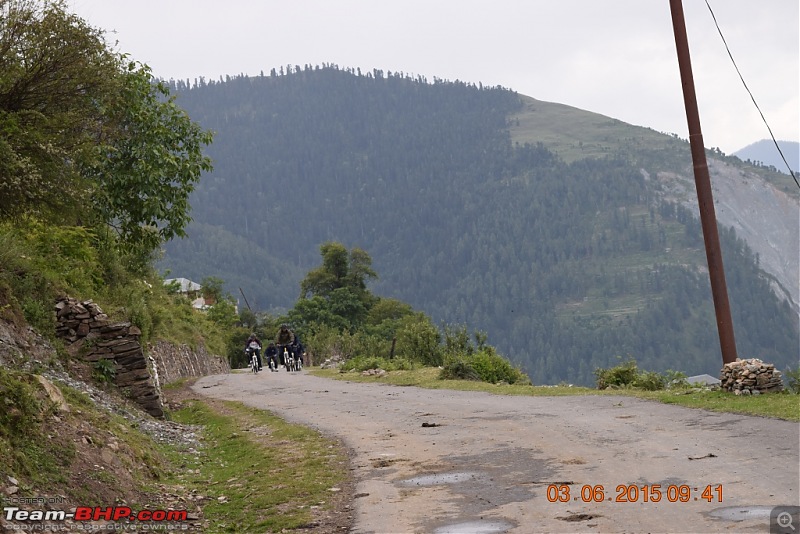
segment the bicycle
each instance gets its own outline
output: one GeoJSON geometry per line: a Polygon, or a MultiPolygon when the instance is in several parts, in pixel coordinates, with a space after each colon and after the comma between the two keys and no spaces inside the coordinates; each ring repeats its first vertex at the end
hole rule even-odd
{"type": "Polygon", "coordinates": [[[257,353],[255,349],[248,348],[245,352],[250,355],[250,363],[251,371],[255,374],[257,374],[259,370],[258,362],[257,353]]]}
{"type": "Polygon", "coordinates": [[[296,366],[293,354],[289,351],[287,347],[284,347],[283,357],[284,359],[284,365],[288,373],[296,370],[296,366]]]}

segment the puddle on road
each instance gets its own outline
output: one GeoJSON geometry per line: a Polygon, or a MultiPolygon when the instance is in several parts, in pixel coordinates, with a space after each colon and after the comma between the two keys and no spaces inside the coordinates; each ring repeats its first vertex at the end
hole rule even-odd
{"type": "Polygon", "coordinates": [[[399,484],[406,486],[429,486],[449,484],[454,484],[476,479],[482,477],[478,473],[472,472],[453,472],[451,473],[441,473],[416,477],[400,481],[399,484]]]}
{"type": "Polygon", "coordinates": [[[754,519],[769,519],[771,512],[775,507],[773,506],[732,506],[730,507],[718,508],[706,513],[710,517],[733,521],[742,521],[754,519]]]}
{"type": "Polygon", "coordinates": [[[506,532],[514,526],[509,523],[501,521],[496,521],[480,520],[443,526],[435,529],[434,534],[490,534],[506,532]]]}

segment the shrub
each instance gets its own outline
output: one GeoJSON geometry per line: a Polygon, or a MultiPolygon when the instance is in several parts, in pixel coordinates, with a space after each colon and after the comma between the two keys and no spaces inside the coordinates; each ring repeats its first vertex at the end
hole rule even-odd
{"type": "Polygon", "coordinates": [[[470,362],[465,357],[461,357],[457,358],[452,358],[447,361],[440,372],[439,379],[446,380],[469,380],[480,381],[481,377],[470,362]]]}
{"type": "Polygon", "coordinates": [[[492,349],[484,349],[474,354],[471,358],[472,364],[482,381],[494,384],[501,382],[505,382],[509,384],[522,383],[531,383],[526,375],[521,371],[513,366],[509,360],[497,354],[492,349]]]}
{"type": "Polygon", "coordinates": [[[530,379],[520,370],[514,367],[510,361],[494,352],[490,346],[470,355],[459,355],[449,357],[439,376],[440,379],[452,379],[475,380],[495,384],[501,382],[505,382],[509,384],[530,384],[530,379]]]}
{"type": "Polygon", "coordinates": [[[664,376],[656,372],[649,372],[643,371],[638,374],[632,384],[633,387],[649,391],[655,391],[664,389],[667,383],[664,376]]]}
{"type": "Polygon", "coordinates": [[[22,379],[20,374],[0,368],[0,415],[0,437],[4,437],[12,441],[22,440],[38,431],[44,407],[37,395],[36,388],[22,379]]]}
{"type": "Polygon", "coordinates": [[[594,371],[597,381],[597,389],[635,388],[650,391],[662,390],[668,387],[673,388],[690,388],[684,373],[672,370],[668,370],[662,373],[647,371],[640,371],[635,360],[631,359],[616,366],[607,369],[599,368],[594,371]]]}
{"type": "Polygon", "coordinates": [[[420,312],[419,314],[403,317],[400,321],[400,326],[397,332],[396,353],[398,357],[421,363],[426,366],[438,366],[443,364],[443,356],[440,344],[440,334],[438,329],[431,323],[429,318],[420,312]]]}
{"type": "Polygon", "coordinates": [[[607,369],[599,368],[594,371],[596,378],[597,388],[602,390],[608,388],[631,386],[638,376],[638,370],[635,360],[631,359],[621,364],[607,369]]]}
{"type": "Polygon", "coordinates": [[[663,373],[665,383],[665,387],[670,388],[676,389],[681,388],[688,388],[691,386],[687,380],[687,375],[682,372],[669,369],[663,373]]]}
{"type": "Polygon", "coordinates": [[[96,380],[101,383],[109,383],[113,382],[116,375],[115,361],[112,359],[103,358],[95,362],[93,375],[96,380]]]}
{"type": "Polygon", "coordinates": [[[444,328],[444,352],[448,355],[471,355],[475,353],[475,348],[472,343],[466,326],[462,325],[455,326],[447,324],[444,328]]]}
{"type": "Polygon", "coordinates": [[[786,377],[788,382],[787,389],[792,393],[796,394],[800,394],[800,365],[794,369],[787,368],[784,374],[786,377]]]}

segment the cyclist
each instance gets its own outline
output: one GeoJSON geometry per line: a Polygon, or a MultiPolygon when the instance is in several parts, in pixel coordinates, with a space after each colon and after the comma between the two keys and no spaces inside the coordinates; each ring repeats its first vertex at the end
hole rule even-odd
{"type": "Polygon", "coordinates": [[[255,352],[257,358],[258,366],[258,370],[261,371],[262,367],[261,353],[262,344],[260,340],[255,333],[251,333],[247,340],[245,344],[245,352],[249,355],[253,352],[255,352]]]}
{"type": "Polygon", "coordinates": [[[298,335],[295,335],[294,341],[290,349],[294,355],[295,360],[299,362],[299,366],[301,369],[304,364],[304,355],[305,351],[303,346],[298,335]]]}
{"type": "Polygon", "coordinates": [[[271,341],[265,351],[265,356],[271,371],[277,372],[279,363],[278,362],[278,350],[274,343],[271,341]],[[274,367],[272,364],[274,361],[274,367]]]}
{"type": "MultiPolygon", "coordinates": [[[[281,325],[275,340],[275,343],[277,347],[279,356],[283,358],[284,349],[290,350],[291,345],[294,343],[295,338],[294,334],[285,323],[281,325]]],[[[281,365],[287,365],[284,360],[281,365]]]]}

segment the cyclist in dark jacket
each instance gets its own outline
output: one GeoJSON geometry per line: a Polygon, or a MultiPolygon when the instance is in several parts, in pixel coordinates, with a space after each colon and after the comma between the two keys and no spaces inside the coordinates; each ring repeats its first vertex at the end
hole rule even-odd
{"type": "Polygon", "coordinates": [[[299,336],[295,335],[295,339],[293,344],[291,345],[290,349],[294,355],[295,360],[299,362],[301,367],[305,365],[304,358],[304,354],[305,350],[300,340],[299,336]]]}
{"type": "Polygon", "coordinates": [[[277,372],[279,363],[278,362],[278,350],[274,343],[270,342],[265,352],[265,356],[271,371],[277,372]],[[274,360],[274,366],[271,364],[274,360]]]}
{"type": "Polygon", "coordinates": [[[282,324],[279,330],[275,340],[281,365],[286,365],[284,354],[285,351],[290,351],[295,339],[295,335],[289,328],[287,324],[282,324]]]}

